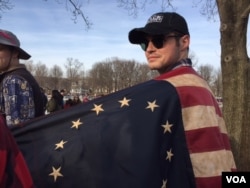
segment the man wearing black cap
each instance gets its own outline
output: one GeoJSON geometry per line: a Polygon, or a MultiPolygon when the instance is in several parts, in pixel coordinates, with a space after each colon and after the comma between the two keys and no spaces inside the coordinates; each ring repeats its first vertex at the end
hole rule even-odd
{"type": "Polygon", "coordinates": [[[20,47],[20,43],[18,39],[12,32],[0,29],[0,112],[5,115],[7,125],[10,126],[16,125],[23,122],[39,116],[43,115],[43,98],[38,84],[34,78],[26,68],[24,64],[20,64],[19,59],[28,60],[31,56],[20,47]]]}
{"type": "MultiPolygon", "coordinates": [[[[145,53],[150,69],[157,70],[161,75],[154,80],[165,81],[171,85],[174,91],[170,91],[174,102],[175,97],[179,98],[179,102],[175,102],[174,107],[179,106],[180,111],[176,111],[175,114],[181,113],[185,136],[186,141],[183,145],[183,150],[187,148],[192,167],[190,168],[186,159],[180,155],[178,151],[171,150],[172,159],[171,163],[175,169],[175,160],[183,158],[183,162],[182,174],[179,173],[178,181],[173,181],[169,178],[172,174],[168,166],[162,166],[162,179],[163,183],[162,187],[179,187],[179,181],[190,179],[190,184],[184,187],[196,187],[200,188],[209,187],[221,187],[221,176],[223,171],[231,171],[236,170],[234,159],[231,150],[226,128],[221,111],[208,85],[197,73],[192,67],[192,63],[188,56],[190,40],[190,36],[187,24],[184,18],[178,14],[173,12],[160,12],[151,16],[144,27],[132,29],[129,33],[129,41],[133,44],[139,44],[145,53]],[[195,185],[192,184],[194,178],[195,185]]],[[[178,125],[174,120],[166,125],[166,132],[178,125]]],[[[171,104],[165,104],[166,112],[171,110],[171,104]]],[[[175,134],[170,131],[169,134],[175,134]]],[[[181,143],[181,138],[177,138],[179,139],[181,143]]]]}
{"type": "Polygon", "coordinates": [[[188,50],[190,39],[187,24],[183,17],[175,13],[158,13],[151,16],[147,22],[146,26],[142,28],[136,28],[129,32],[129,39],[131,43],[135,44],[139,44],[144,51],[149,64],[149,67],[154,70],[158,70],[159,73],[162,74],[168,71],[181,64],[191,64],[190,60],[187,60],[188,54],[188,50]],[[178,61],[183,60],[180,62],[178,61]]]}

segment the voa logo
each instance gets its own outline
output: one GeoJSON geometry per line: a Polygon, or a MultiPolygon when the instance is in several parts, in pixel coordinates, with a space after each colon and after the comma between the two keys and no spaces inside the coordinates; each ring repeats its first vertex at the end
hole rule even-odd
{"type": "Polygon", "coordinates": [[[226,176],[227,183],[247,183],[245,177],[243,176],[226,176]]]}

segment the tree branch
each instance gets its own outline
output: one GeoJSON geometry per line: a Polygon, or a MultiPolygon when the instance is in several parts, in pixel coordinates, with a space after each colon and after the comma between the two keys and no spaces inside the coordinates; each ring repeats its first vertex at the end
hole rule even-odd
{"type": "Polygon", "coordinates": [[[11,3],[10,0],[0,0],[0,20],[2,17],[1,13],[5,11],[6,10],[10,10],[14,7],[11,3]]]}
{"type": "MultiPolygon", "coordinates": [[[[129,15],[132,16],[137,17],[138,12],[139,10],[143,10],[145,9],[147,4],[157,3],[157,0],[124,0],[117,0],[118,6],[119,7],[123,8],[128,11],[129,15]]],[[[173,0],[161,0],[161,10],[164,11],[169,7],[174,10],[175,9],[172,4],[172,1],[175,1],[173,0]]]]}
{"type": "Polygon", "coordinates": [[[162,11],[164,11],[168,8],[170,8],[174,10],[177,9],[172,5],[172,1],[174,0],[162,0],[161,7],[162,11]]]}
{"type": "Polygon", "coordinates": [[[247,18],[248,15],[249,17],[250,11],[250,5],[247,7],[246,8],[242,13],[242,18],[247,18]]]}
{"type": "MultiPolygon", "coordinates": [[[[85,15],[82,10],[81,11],[82,6],[81,4],[82,0],[55,0],[58,4],[62,4],[62,2],[64,2],[67,10],[68,10],[72,13],[73,19],[73,20],[76,24],[78,16],[82,17],[83,20],[86,26],[87,31],[89,29],[90,29],[92,24],[88,17],[86,16],[85,15]]],[[[47,1],[49,0],[45,0],[43,1],[47,1]]]]}
{"type": "Polygon", "coordinates": [[[219,14],[218,13],[218,8],[217,4],[215,0],[193,0],[193,3],[194,7],[198,7],[199,6],[201,7],[200,12],[203,16],[206,16],[208,20],[215,20],[215,15],[219,14]]]}
{"type": "Polygon", "coordinates": [[[72,0],[68,0],[69,4],[70,3],[73,8],[72,12],[73,16],[73,19],[75,23],[76,21],[78,16],[82,17],[86,25],[87,29],[91,29],[90,28],[92,24],[87,16],[85,16],[85,15],[81,9],[82,5],[78,2],[76,2],[72,0]]]}

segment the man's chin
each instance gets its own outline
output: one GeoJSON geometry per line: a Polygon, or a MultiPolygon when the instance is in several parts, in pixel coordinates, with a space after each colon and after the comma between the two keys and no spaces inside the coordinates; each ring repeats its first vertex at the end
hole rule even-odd
{"type": "Polygon", "coordinates": [[[149,64],[149,69],[152,70],[159,70],[160,68],[161,67],[154,66],[149,64]]]}

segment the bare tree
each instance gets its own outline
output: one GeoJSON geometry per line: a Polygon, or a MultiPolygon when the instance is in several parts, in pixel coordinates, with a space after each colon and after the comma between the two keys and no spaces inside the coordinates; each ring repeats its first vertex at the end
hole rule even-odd
{"type": "Polygon", "coordinates": [[[197,72],[202,76],[200,77],[204,77],[202,78],[207,81],[207,82],[210,86],[211,87],[212,87],[214,80],[213,81],[214,77],[214,69],[212,65],[207,64],[205,65],[200,65],[197,70],[197,72]]]}
{"type": "Polygon", "coordinates": [[[189,50],[189,55],[188,56],[192,61],[192,65],[195,69],[197,67],[199,59],[198,61],[198,59],[195,53],[196,52],[190,51],[189,50]]]}
{"type": "Polygon", "coordinates": [[[113,62],[113,66],[114,72],[116,75],[116,77],[114,78],[116,81],[116,83],[120,83],[116,86],[116,90],[118,90],[134,85],[133,78],[132,74],[133,74],[135,67],[136,64],[135,61],[122,60],[117,58],[116,61],[113,62]]]}
{"type": "Polygon", "coordinates": [[[250,114],[250,104],[249,100],[250,96],[250,80],[248,75],[250,74],[250,65],[246,47],[247,35],[247,27],[249,19],[250,7],[249,0],[231,1],[217,0],[221,26],[220,30],[221,34],[221,63],[223,87],[223,109],[225,120],[227,124],[229,133],[231,139],[233,151],[238,169],[246,171],[250,171],[250,159],[248,155],[250,152],[249,142],[250,134],[249,124],[250,114]]]}
{"type": "Polygon", "coordinates": [[[63,73],[62,69],[58,65],[54,65],[50,70],[50,75],[49,73],[50,78],[49,83],[49,88],[52,89],[60,89],[60,85],[59,85],[61,78],[62,80],[63,73]]]}
{"type": "Polygon", "coordinates": [[[128,60],[120,59],[116,57],[117,58],[114,58],[108,59],[102,62],[95,63],[92,68],[89,72],[88,77],[88,83],[93,91],[93,92],[98,93],[108,93],[120,90],[134,85],[139,83],[150,79],[156,75],[151,72],[146,64],[141,64],[132,60],[128,60]]]}
{"type": "Polygon", "coordinates": [[[217,71],[216,69],[214,82],[212,88],[212,89],[215,95],[219,97],[222,97],[223,86],[222,85],[222,76],[221,69],[218,69],[217,71]]]}
{"type": "Polygon", "coordinates": [[[28,71],[34,76],[35,74],[35,66],[32,60],[22,60],[21,63],[24,63],[28,71]]]}
{"type": "Polygon", "coordinates": [[[35,73],[34,75],[37,81],[40,86],[44,86],[47,82],[48,73],[48,69],[46,65],[41,63],[40,61],[37,65],[36,63],[35,69],[35,73]]]}
{"type": "Polygon", "coordinates": [[[150,70],[148,64],[144,63],[145,64],[137,63],[135,67],[135,70],[130,74],[133,78],[133,85],[144,82],[153,78],[154,78],[159,75],[157,71],[153,70],[150,70]]]}
{"type": "Polygon", "coordinates": [[[68,58],[67,57],[67,61],[65,65],[66,71],[66,75],[69,80],[71,83],[71,89],[76,90],[78,89],[81,84],[79,81],[80,73],[81,69],[83,65],[83,63],[81,63],[78,59],[68,58]]]}
{"type": "Polygon", "coordinates": [[[221,70],[220,68],[216,70],[212,65],[208,64],[204,65],[202,65],[198,66],[197,71],[207,82],[211,88],[211,89],[216,97],[222,97],[223,86],[222,85],[222,75],[221,70]]]}
{"type": "Polygon", "coordinates": [[[108,93],[112,91],[113,83],[112,77],[113,73],[111,63],[107,62],[99,62],[93,65],[93,66],[89,74],[89,75],[91,79],[91,87],[94,93],[95,93],[98,95],[108,93]]]}
{"type": "Polygon", "coordinates": [[[113,66],[112,64],[113,68],[113,83],[114,91],[118,91],[120,88],[120,82],[119,84],[120,78],[120,62],[118,58],[114,58],[112,62],[113,66]]]}

